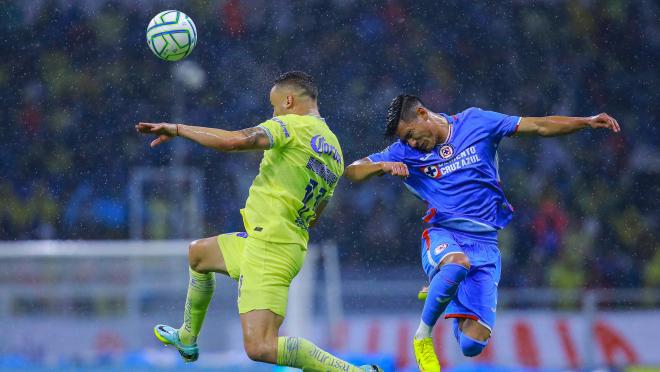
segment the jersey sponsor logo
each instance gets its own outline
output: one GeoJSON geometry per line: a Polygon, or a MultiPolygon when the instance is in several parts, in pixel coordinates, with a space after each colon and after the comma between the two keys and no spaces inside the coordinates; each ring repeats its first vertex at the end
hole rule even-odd
{"type": "Polygon", "coordinates": [[[480,157],[477,153],[475,145],[468,148],[462,151],[453,159],[449,162],[445,162],[439,169],[439,170],[442,175],[446,175],[464,167],[474,164],[481,161],[480,157]]]}
{"type": "Polygon", "coordinates": [[[454,149],[452,145],[448,144],[443,144],[445,145],[442,145],[439,151],[440,156],[444,159],[448,159],[452,157],[454,153],[454,149]]]}
{"type": "Polygon", "coordinates": [[[442,175],[442,173],[438,166],[439,165],[430,165],[421,168],[422,172],[429,177],[433,178],[434,179],[439,179],[442,175]]]}
{"type": "Polygon", "coordinates": [[[310,140],[310,145],[313,151],[320,154],[326,154],[331,156],[338,164],[342,165],[342,159],[339,153],[335,147],[328,143],[324,137],[320,135],[316,135],[310,140]]]}

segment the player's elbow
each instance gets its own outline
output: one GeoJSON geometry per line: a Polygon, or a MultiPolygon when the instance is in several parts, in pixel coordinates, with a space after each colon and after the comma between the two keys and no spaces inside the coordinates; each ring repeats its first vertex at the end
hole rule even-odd
{"type": "Polygon", "coordinates": [[[541,122],[536,125],[536,135],[543,137],[551,137],[560,135],[565,133],[566,128],[557,124],[553,122],[541,122]]]}
{"type": "Polygon", "coordinates": [[[228,138],[230,139],[225,139],[217,143],[216,148],[217,150],[225,152],[240,151],[245,145],[243,140],[242,139],[232,138],[228,138]]]}
{"type": "Polygon", "coordinates": [[[351,164],[346,167],[344,174],[344,176],[352,182],[359,182],[363,180],[363,178],[359,176],[358,166],[354,164],[351,164]]]}
{"type": "Polygon", "coordinates": [[[545,137],[549,137],[553,135],[554,133],[548,128],[543,126],[539,126],[541,127],[538,127],[536,133],[538,136],[545,137]]]}

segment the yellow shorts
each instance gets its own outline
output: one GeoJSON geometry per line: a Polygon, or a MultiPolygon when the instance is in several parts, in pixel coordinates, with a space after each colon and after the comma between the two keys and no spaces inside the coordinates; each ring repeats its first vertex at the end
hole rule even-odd
{"type": "Polygon", "coordinates": [[[238,281],[238,309],[240,314],[254,310],[267,309],[285,318],[290,283],[300,270],[303,264],[306,253],[305,247],[299,244],[273,243],[260,240],[248,236],[244,233],[231,233],[219,235],[217,239],[222,254],[230,277],[238,281]]]}

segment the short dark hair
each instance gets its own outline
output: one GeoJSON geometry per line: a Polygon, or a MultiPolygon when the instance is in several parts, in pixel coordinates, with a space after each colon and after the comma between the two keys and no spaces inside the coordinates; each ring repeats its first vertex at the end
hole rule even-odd
{"type": "Polygon", "coordinates": [[[420,98],[414,95],[400,94],[391,101],[387,113],[387,121],[385,135],[387,137],[394,137],[399,124],[400,120],[408,121],[414,118],[416,113],[416,109],[420,106],[424,106],[424,105],[420,98]]]}
{"type": "Polygon", "coordinates": [[[273,85],[289,85],[293,86],[302,90],[303,94],[308,96],[316,101],[318,94],[318,89],[311,75],[301,71],[290,71],[282,74],[274,80],[273,85]]]}

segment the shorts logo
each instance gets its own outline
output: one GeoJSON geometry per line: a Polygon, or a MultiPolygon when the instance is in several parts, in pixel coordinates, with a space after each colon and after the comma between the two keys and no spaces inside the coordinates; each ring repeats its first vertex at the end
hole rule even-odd
{"type": "Polygon", "coordinates": [[[442,175],[437,165],[428,165],[430,166],[422,167],[421,169],[423,173],[430,177],[434,179],[439,179],[442,175]]]}
{"type": "Polygon", "coordinates": [[[447,243],[443,243],[435,247],[434,253],[437,255],[439,254],[448,247],[448,245],[447,243]]]}
{"type": "Polygon", "coordinates": [[[239,277],[238,284],[238,298],[242,297],[241,296],[241,289],[243,281],[243,276],[242,273],[239,277]]]}
{"type": "Polygon", "coordinates": [[[449,144],[445,144],[444,146],[443,144],[439,151],[440,156],[444,159],[447,159],[453,156],[454,152],[453,146],[449,144]]]}

